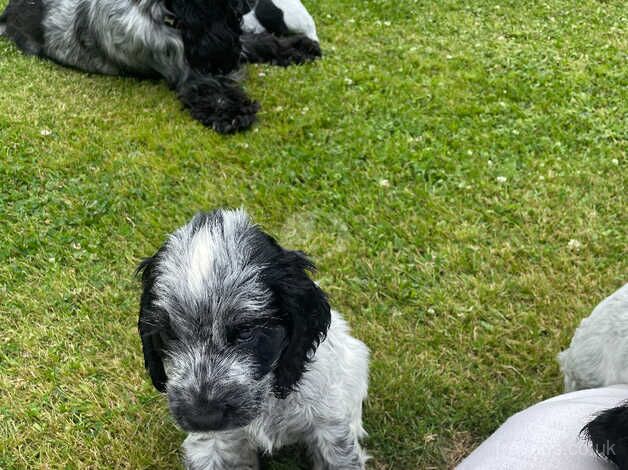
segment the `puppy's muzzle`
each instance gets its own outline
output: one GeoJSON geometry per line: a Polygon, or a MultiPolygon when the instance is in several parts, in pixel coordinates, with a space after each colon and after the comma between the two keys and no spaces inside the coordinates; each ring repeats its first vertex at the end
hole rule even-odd
{"type": "Polygon", "coordinates": [[[186,427],[191,431],[199,432],[206,431],[213,431],[222,429],[226,423],[225,417],[227,408],[226,404],[213,400],[209,401],[205,401],[191,408],[185,415],[186,427]]]}

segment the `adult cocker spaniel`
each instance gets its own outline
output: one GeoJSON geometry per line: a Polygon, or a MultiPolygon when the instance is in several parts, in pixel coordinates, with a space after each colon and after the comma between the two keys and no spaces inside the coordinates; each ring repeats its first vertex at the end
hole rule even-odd
{"type": "Polygon", "coordinates": [[[259,0],[251,5],[245,0],[11,0],[0,18],[0,34],[12,39],[24,53],[48,58],[59,63],[89,72],[113,75],[131,75],[143,77],[163,77],[197,120],[221,133],[229,133],[249,128],[254,121],[259,106],[246,95],[240,85],[237,71],[243,62],[269,62],[284,66],[309,61],[321,55],[314,21],[299,0],[259,0]]]}

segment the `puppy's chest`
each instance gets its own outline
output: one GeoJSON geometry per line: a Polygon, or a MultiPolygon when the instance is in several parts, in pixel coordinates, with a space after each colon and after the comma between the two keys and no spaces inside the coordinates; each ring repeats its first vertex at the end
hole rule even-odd
{"type": "Polygon", "coordinates": [[[271,406],[254,421],[248,428],[250,439],[256,444],[258,448],[262,449],[269,453],[276,449],[302,441],[307,432],[311,429],[311,424],[304,414],[304,410],[299,407],[291,406],[278,400],[279,403],[275,403],[276,406],[271,406]]]}

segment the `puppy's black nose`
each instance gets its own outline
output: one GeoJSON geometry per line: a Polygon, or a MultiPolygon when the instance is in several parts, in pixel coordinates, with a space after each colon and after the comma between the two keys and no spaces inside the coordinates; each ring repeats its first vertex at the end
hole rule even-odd
{"type": "Polygon", "coordinates": [[[211,400],[202,400],[191,410],[187,419],[190,426],[196,430],[201,431],[208,431],[220,429],[224,423],[226,405],[220,402],[211,400]]]}

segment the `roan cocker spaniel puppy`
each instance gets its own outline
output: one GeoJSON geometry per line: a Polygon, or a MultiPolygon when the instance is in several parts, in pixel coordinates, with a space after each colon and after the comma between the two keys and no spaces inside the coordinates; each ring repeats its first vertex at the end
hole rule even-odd
{"type": "Polygon", "coordinates": [[[183,444],[186,467],[192,469],[258,469],[258,451],[268,454],[283,446],[299,442],[305,444],[317,470],[363,469],[366,458],[358,440],[364,435],[361,416],[368,380],[368,348],[350,335],[349,328],[338,312],[331,310],[326,295],[306,274],[315,268],[302,252],[286,250],[254,224],[243,210],[219,210],[211,213],[199,213],[186,225],[174,232],[154,256],[143,261],[139,267],[143,283],[139,327],[146,367],[156,388],[167,394],[170,410],[176,422],[188,435],[183,444]]]}
{"type": "Polygon", "coordinates": [[[240,85],[237,72],[243,62],[267,62],[283,65],[306,62],[321,55],[314,22],[299,0],[259,0],[251,5],[245,0],[11,0],[0,18],[0,34],[10,37],[24,53],[48,58],[58,63],[89,72],[113,75],[132,75],[142,77],[163,77],[196,119],[219,132],[226,133],[247,129],[254,121],[259,106],[246,95],[240,85]]]}
{"type": "MultiPolygon", "coordinates": [[[[619,384],[628,384],[628,283],[594,307],[590,316],[582,320],[573,337],[569,348],[559,354],[557,359],[564,374],[565,391],[602,387],[619,384]]],[[[628,470],[628,402],[622,405],[602,412],[584,427],[583,433],[592,443],[594,450],[619,466],[623,470],[628,470]]]]}

